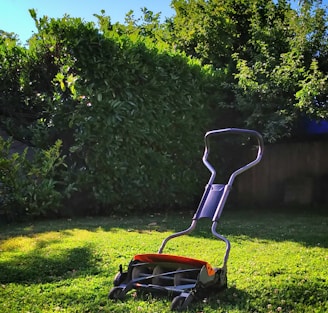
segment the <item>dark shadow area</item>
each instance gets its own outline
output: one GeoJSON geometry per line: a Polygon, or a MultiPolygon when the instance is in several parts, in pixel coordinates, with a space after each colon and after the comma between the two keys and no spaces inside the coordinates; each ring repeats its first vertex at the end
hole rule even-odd
{"type": "MultiPolygon", "coordinates": [[[[285,213],[277,211],[271,211],[239,210],[227,208],[223,213],[218,223],[217,231],[228,238],[232,236],[239,236],[260,239],[260,240],[287,241],[291,241],[299,243],[306,246],[318,246],[328,248],[328,217],[326,213],[320,212],[297,212],[285,213]]],[[[115,229],[122,229],[132,232],[168,232],[172,233],[186,229],[191,223],[194,211],[182,211],[172,212],[165,213],[143,214],[139,216],[131,216],[119,217],[121,216],[70,219],[66,219],[46,221],[37,221],[31,224],[16,224],[4,225],[0,227],[0,242],[8,238],[18,236],[34,236],[35,234],[53,231],[65,231],[69,235],[69,229],[84,229],[90,231],[95,231],[99,230],[108,231],[115,231],[115,229]]],[[[211,231],[211,221],[207,219],[201,219],[198,223],[196,229],[189,235],[206,238],[213,238],[211,231]]]]}
{"type": "MultiPolygon", "coordinates": [[[[232,287],[215,294],[210,294],[206,297],[204,299],[199,297],[194,299],[189,308],[189,312],[203,312],[204,307],[208,306],[214,309],[222,308],[226,307],[231,309],[232,307],[237,308],[244,308],[247,302],[249,302],[250,297],[249,293],[239,289],[232,287]]],[[[169,306],[171,301],[173,300],[174,296],[171,296],[164,292],[151,293],[143,292],[139,290],[133,290],[131,294],[132,298],[136,301],[152,301],[152,299],[156,299],[157,302],[163,299],[167,300],[169,306]]],[[[129,299],[128,295],[125,301],[129,299]]]]}
{"type": "MultiPolygon", "coordinates": [[[[328,247],[328,216],[321,214],[293,214],[265,212],[251,212],[239,211],[241,212],[225,213],[224,212],[218,224],[217,231],[227,237],[232,236],[237,236],[246,237],[263,240],[270,240],[279,242],[284,241],[290,241],[299,243],[306,246],[313,246],[328,247]]],[[[194,235],[208,238],[212,236],[210,232],[210,221],[200,221],[194,235]]]]}
{"type": "Polygon", "coordinates": [[[269,286],[267,290],[263,289],[257,291],[253,289],[248,292],[233,287],[228,289],[217,297],[209,297],[209,298],[205,305],[200,305],[194,306],[200,310],[208,305],[213,309],[221,308],[225,311],[229,312],[229,310],[238,310],[248,312],[262,312],[268,310],[274,312],[279,307],[278,311],[289,312],[297,311],[299,306],[311,308],[317,307],[318,309],[322,305],[327,304],[328,296],[327,281],[308,281],[304,280],[287,283],[277,286],[273,284],[269,286]]]}
{"type": "Polygon", "coordinates": [[[80,247],[76,248],[70,249],[57,255],[53,255],[49,256],[41,254],[39,249],[36,249],[31,252],[26,254],[23,256],[19,256],[9,260],[0,262],[0,281],[2,284],[11,283],[40,283],[49,282],[71,277],[76,277],[84,273],[95,274],[98,272],[97,267],[95,266],[93,253],[90,247],[80,247]]]}
{"type": "Polygon", "coordinates": [[[235,309],[244,309],[250,307],[247,305],[250,301],[251,296],[249,293],[239,289],[235,287],[231,287],[216,296],[211,296],[203,303],[194,306],[200,310],[202,310],[205,306],[209,306],[212,309],[219,309],[219,308],[228,310],[235,309]]]}
{"type": "MultiPolygon", "coordinates": [[[[328,295],[327,283],[325,280],[311,281],[296,279],[277,285],[274,282],[266,287],[262,287],[258,290],[254,288],[248,291],[239,289],[234,286],[230,287],[226,290],[214,295],[209,295],[208,298],[195,300],[189,308],[189,312],[203,312],[208,306],[213,310],[220,310],[225,312],[229,312],[233,310],[244,312],[275,312],[279,311],[286,312],[299,312],[299,307],[312,309],[317,308],[322,308],[323,305],[327,305],[328,295]]],[[[160,300],[164,298],[168,300],[168,306],[172,299],[164,295],[150,295],[146,293],[136,293],[132,292],[133,301],[153,301],[152,299],[160,300]]],[[[129,302],[129,296],[124,300],[129,302]]]]}

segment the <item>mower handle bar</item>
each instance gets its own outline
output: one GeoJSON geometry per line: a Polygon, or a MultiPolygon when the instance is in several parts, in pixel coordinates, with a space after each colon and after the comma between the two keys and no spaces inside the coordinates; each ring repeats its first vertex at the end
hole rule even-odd
{"type": "Polygon", "coordinates": [[[256,131],[252,130],[235,128],[227,128],[225,129],[213,130],[206,133],[204,138],[205,142],[205,149],[204,154],[202,159],[204,164],[209,170],[211,172],[211,176],[208,183],[209,185],[213,184],[216,174],[216,172],[212,165],[207,160],[210,151],[209,144],[209,137],[216,135],[225,134],[230,133],[228,134],[248,135],[257,139],[258,147],[257,155],[255,159],[244,166],[236,170],[231,174],[227,184],[230,188],[233,183],[236,176],[240,174],[259,163],[263,155],[264,147],[264,143],[261,134],[256,131]]]}
{"type": "MultiPolygon", "coordinates": [[[[261,134],[253,130],[234,128],[227,128],[225,129],[213,130],[206,133],[204,138],[205,142],[205,148],[202,160],[204,164],[209,170],[211,172],[211,176],[209,180],[199,206],[195,214],[191,224],[187,229],[173,234],[164,239],[157,253],[162,253],[167,242],[172,239],[190,233],[195,229],[198,219],[202,217],[201,214],[203,207],[214,181],[216,174],[214,167],[209,162],[207,159],[210,151],[209,146],[209,137],[222,134],[227,134],[248,135],[257,139],[258,146],[257,155],[255,159],[247,164],[236,170],[231,174],[228,182],[226,185],[222,185],[224,188],[218,204],[213,215],[211,213],[212,222],[212,226],[211,230],[213,235],[226,243],[226,250],[223,262],[223,268],[226,268],[227,263],[230,251],[230,241],[216,231],[218,219],[219,219],[235,178],[238,175],[246,171],[260,162],[263,155],[264,147],[264,143],[261,134]]],[[[210,217],[206,213],[203,217],[210,217]]]]}

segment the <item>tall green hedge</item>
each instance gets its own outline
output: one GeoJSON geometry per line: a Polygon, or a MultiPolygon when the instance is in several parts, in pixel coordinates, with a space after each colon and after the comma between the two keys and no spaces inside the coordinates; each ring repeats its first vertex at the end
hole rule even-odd
{"type": "Polygon", "coordinates": [[[210,68],[203,67],[196,61],[176,52],[149,46],[145,40],[138,37],[118,36],[111,32],[101,32],[93,24],[65,16],[61,19],[38,19],[34,16],[39,32],[31,39],[28,53],[30,62],[26,73],[31,76],[34,101],[42,105],[32,107],[35,118],[29,125],[31,142],[41,149],[46,149],[60,138],[68,167],[62,180],[75,185],[76,191],[61,210],[61,214],[85,214],[123,212],[141,212],[179,207],[190,208],[203,189],[203,178],[207,174],[202,165],[203,136],[211,123],[212,117],[209,105],[215,95],[209,95],[209,90],[214,91],[216,78],[210,68]],[[42,73],[42,85],[35,77],[36,73],[42,73]]]}

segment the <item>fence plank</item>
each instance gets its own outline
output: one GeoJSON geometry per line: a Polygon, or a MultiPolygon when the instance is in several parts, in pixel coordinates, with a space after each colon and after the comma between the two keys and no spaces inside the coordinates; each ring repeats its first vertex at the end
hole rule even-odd
{"type": "Polygon", "coordinates": [[[264,155],[261,163],[242,175],[236,180],[238,203],[264,205],[273,204],[288,204],[291,202],[302,204],[315,203],[328,203],[328,141],[307,141],[309,142],[286,143],[267,145],[264,151],[264,155]]]}

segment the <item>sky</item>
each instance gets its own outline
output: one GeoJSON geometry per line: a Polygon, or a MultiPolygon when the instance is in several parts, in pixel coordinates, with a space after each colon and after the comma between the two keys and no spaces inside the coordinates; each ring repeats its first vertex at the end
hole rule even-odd
{"type": "MultiPolygon", "coordinates": [[[[170,6],[171,0],[0,0],[0,30],[8,32],[12,32],[18,35],[21,43],[25,44],[26,41],[36,30],[33,19],[30,16],[28,9],[36,9],[38,18],[46,15],[51,18],[61,18],[64,14],[68,14],[72,17],[80,17],[87,21],[98,21],[92,14],[99,14],[103,8],[106,15],[110,16],[112,23],[119,22],[123,23],[125,16],[128,11],[133,10],[136,18],[141,15],[141,8],[145,7],[155,13],[161,12],[162,19],[173,16],[175,12],[170,6]]],[[[322,3],[327,6],[328,0],[323,0],[322,3]]],[[[295,5],[299,0],[291,0],[295,5]]]]}
{"type": "Polygon", "coordinates": [[[28,9],[36,9],[38,18],[46,15],[51,18],[61,18],[64,14],[68,14],[72,17],[79,17],[87,21],[98,21],[92,14],[101,14],[101,9],[105,10],[105,14],[111,17],[112,23],[119,22],[123,23],[126,13],[133,10],[137,18],[141,15],[141,8],[145,7],[155,13],[161,12],[161,18],[174,16],[174,11],[170,6],[171,0],[0,0],[0,30],[8,32],[12,32],[18,35],[21,42],[24,44],[36,30],[34,22],[29,13],[28,9]]]}

